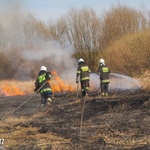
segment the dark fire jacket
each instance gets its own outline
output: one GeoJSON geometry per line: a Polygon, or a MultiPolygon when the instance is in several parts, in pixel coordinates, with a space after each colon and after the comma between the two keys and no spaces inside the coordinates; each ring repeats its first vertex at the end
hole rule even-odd
{"type": "Polygon", "coordinates": [[[98,69],[98,73],[100,76],[101,83],[109,83],[110,82],[109,78],[110,70],[107,66],[108,65],[101,65],[101,63],[98,69]]]}
{"type": "Polygon", "coordinates": [[[52,93],[52,90],[50,85],[48,81],[51,79],[51,73],[49,72],[44,71],[40,71],[36,80],[35,85],[37,91],[41,86],[43,86],[40,90],[39,92],[42,94],[43,93],[52,93]]]}
{"type": "Polygon", "coordinates": [[[81,62],[78,64],[77,73],[76,77],[78,78],[80,75],[80,81],[89,80],[90,80],[90,79],[89,75],[90,71],[89,67],[83,62],[81,62]]]}

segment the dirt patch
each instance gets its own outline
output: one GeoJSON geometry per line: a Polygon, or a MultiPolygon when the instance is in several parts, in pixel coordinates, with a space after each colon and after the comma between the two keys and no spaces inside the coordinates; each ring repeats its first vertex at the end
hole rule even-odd
{"type": "Polygon", "coordinates": [[[12,115],[8,115],[4,120],[0,122],[0,137],[5,139],[4,145],[5,149],[12,150],[24,149],[47,150],[99,150],[103,149],[108,150],[116,149],[117,150],[121,149],[128,150],[126,149],[140,150],[138,149],[146,150],[150,148],[150,110],[149,112],[150,104],[150,94],[145,92],[138,92],[140,93],[129,94],[111,95],[107,98],[101,98],[98,94],[90,95],[85,104],[82,126],[81,125],[81,112],[83,108],[83,103],[84,99],[80,97],[77,100],[76,93],[59,93],[54,96],[53,104],[48,108],[44,110],[39,109],[40,99],[40,95],[28,96],[2,97],[0,99],[0,109],[1,111],[0,116],[1,120],[8,112],[12,112],[14,109],[19,108],[12,115]],[[26,103],[22,107],[18,108],[26,99],[31,99],[26,103]]]}

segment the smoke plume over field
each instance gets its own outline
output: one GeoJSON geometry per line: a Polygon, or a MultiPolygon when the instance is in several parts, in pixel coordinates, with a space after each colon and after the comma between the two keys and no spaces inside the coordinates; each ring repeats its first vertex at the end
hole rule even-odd
{"type": "MultiPolygon", "coordinates": [[[[23,81],[35,79],[38,73],[41,66],[45,65],[49,71],[56,71],[61,78],[66,82],[67,81],[71,83],[71,84],[75,83],[75,78],[77,65],[77,61],[72,58],[73,52],[73,47],[69,46],[63,47],[55,40],[47,36],[49,29],[49,27],[38,20],[32,15],[24,9],[22,4],[20,0],[10,1],[12,0],[7,0],[7,4],[4,8],[0,13],[0,59],[1,57],[0,72],[1,74],[0,79],[15,79],[23,81]]],[[[125,76],[118,75],[114,75],[111,79],[113,79],[110,85],[111,89],[114,88],[114,83],[116,88],[128,89],[132,88],[130,83],[131,83],[131,79],[130,79],[125,76]],[[120,83],[124,83],[124,79],[126,84],[119,85],[120,83]]],[[[96,81],[95,87],[98,87],[100,83],[96,81]]],[[[134,83],[133,79],[132,81],[133,85],[134,83]]]]}
{"type": "Polygon", "coordinates": [[[1,9],[0,18],[1,21],[0,26],[0,53],[0,57],[2,58],[4,54],[8,60],[7,71],[5,67],[2,63],[1,66],[1,70],[4,74],[8,74],[8,70],[11,70],[11,75],[9,76],[4,75],[0,78],[12,78],[20,80],[29,80],[35,78],[41,66],[45,65],[50,71],[53,70],[59,73],[61,77],[64,77],[68,79],[72,78],[75,73],[75,65],[74,61],[71,56],[73,51],[72,48],[62,48],[57,42],[50,39],[45,39],[43,35],[38,32],[34,25],[39,22],[36,18],[23,9],[21,1],[17,0],[13,1],[7,0],[7,7],[6,5],[2,11],[1,9]]]}

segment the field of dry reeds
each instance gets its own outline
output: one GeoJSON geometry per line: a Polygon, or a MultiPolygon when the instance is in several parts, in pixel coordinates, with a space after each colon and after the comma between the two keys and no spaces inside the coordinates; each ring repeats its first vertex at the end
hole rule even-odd
{"type": "Polygon", "coordinates": [[[66,15],[54,22],[45,23],[41,20],[36,19],[33,15],[21,16],[21,13],[15,13],[14,17],[6,18],[10,24],[6,27],[5,22],[0,23],[0,120],[0,139],[4,139],[4,149],[9,150],[146,150],[150,149],[150,119],[149,115],[150,99],[150,28],[150,21],[149,12],[138,10],[120,4],[105,12],[103,16],[98,17],[94,10],[85,8],[80,10],[72,9],[66,15]],[[83,118],[83,122],[81,127],[81,113],[83,109],[83,103],[84,99],[79,95],[77,100],[77,91],[73,89],[72,85],[66,84],[69,79],[74,76],[73,84],[75,81],[75,76],[72,72],[76,69],[78,60],[81,56],[89,66],[92,72],[96,72],[98,67],[100,58],[104,58],[107,65],[109,66],[111,73],[117,73],[126,75],[140,81],[141,89],[136,93],[121,93],[118,95],[112,92],[107,99],[102,99],[99,92],[91,96],[86,99],[83,118]],[[58,76],[53,77],[52,88],[58,92],[54,94],[53,100],[53,104],[44,111],[39,108],[41,96],[34,93],[34,83],[40,68],[43,64],[50,70],[55,70],[58,76]],[[69,92],[63,93],[61,88],[67,88],[69,92]],[[54,84],[57,79],[62,87],[57,88],[59,84],[54,84]],[[23,106],[19,108],[21,104],[29,99],[23,106]],[[64,80],[60,80],[63,75],[64,80]],[[12,112],[17,108],[16,112],[12,112]]]}

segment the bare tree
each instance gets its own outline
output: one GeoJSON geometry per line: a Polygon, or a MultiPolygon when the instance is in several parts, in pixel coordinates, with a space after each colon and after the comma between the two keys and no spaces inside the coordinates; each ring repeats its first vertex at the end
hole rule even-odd
{"type": "Polygon", "coordinates": [[[77,58],[82,56],[83,58],[87,58],[87,60],[91,60],[96,61],[96,57],[97,53],[96,52],[100,51],[102,49],[101,38],[101,24],[100,20],[97,16],[95,12],[91,9],[84,8],[79,11],[78,11],[75,9],[71,9],[68,14],[66,18],[62,18],[64,19],[62,20],[66,22],[64,24],[65,28],[64,32],[66,35],[63,37],[68,39],[66,40],[74,47],[75,51],[75,57],[77,57],[77,58]]]}
{"type": "Polygon", "coordinates": [[[48,29],[49,27],[49,34],[51,38],[51,39],[55,40],[59,42],[61,46],[65,46],[68,42],[66,37],[67,29],[66,23],[64,18],[63,17],[59,19],[58,19],[56,23],[52,22],[53,21],[49,22],[48,29]]]}
{"type": "Polygon", "coordinates": [[[92,9],[88,9],[84,8],[79,11],[75,10],[77,9],[72,9],[68,14],[67,21],[66,19],[68,30],[67,36],[70,41],[70,43],[72,43],[77,51],[81,51],[83,50],[88,51],[92,51],[100,48],[101,47],[99,41],[101,34],[101,30],[100,30],[101,25],[100,20],[96,15],[96,14],[92,9]]]}

